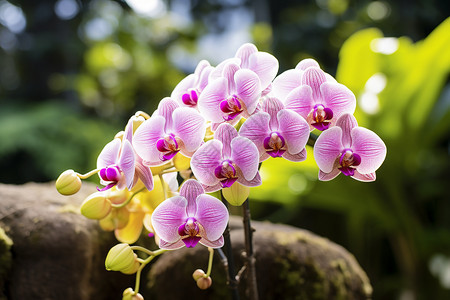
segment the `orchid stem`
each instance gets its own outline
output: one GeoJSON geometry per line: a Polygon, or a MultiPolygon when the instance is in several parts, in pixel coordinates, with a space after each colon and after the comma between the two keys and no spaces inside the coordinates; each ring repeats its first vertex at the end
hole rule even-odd
{"type": "Polygon", "coordinates": [[[212,266],[214,253],[214,249],[209,247],[208,246],[209,255],[208,266],[207,273],[203,276],[206,278],[210,276],[212,270],[212,266]]]}
{"type": "Polygon", "coordinates": [[[126,201],[120,204],[115,204],[111,203],[111,206],[114,208],[121,208],[127,205],[134,197],[136,195],[141,192],[145,189],[146,189],[145,187],[141,189],[140,189],[132,194],[126,201]]]}
{"type": "MultiPolygon", "coordinates": [[[[228,273],[228,285],[232,295],[232,300],[240,300],[238,289],[238,283],[236,279],[235,273],[235,269],[234,260],[231,242],[229,225],[228,223],[223,235],[224,237],[224,246],[227,259],[228,273]]],[[[223,201],[228,211],[228,203],[223,196],[222,189],[220,192],[222,203],[223,201]]]]}
{"type": "Polygon", "coordinates": [[[81,174],[77,173],[75,174],[81,179],[86,179],[90,177],[95,174],[97,174],[100,170],[101,169],[96,169],[94,170],[93,170],[85,174],[81,174]]]}
{"type": "Polygon", "coordinates": [[[250,222],[251,217],[250,213],[249,200],[247,199],[243,204],[243,221],[245,238],[246,260],[247,281],[249,292],[249,299],[253,300],[257,300],[259,299],[258,295],[257,280],[256,276],[255,259],[253,251],[253,229],[251,226],[251,220],[250,222]]]}
{"type": "Polygon", "coordinates": [[[307,142],[307,146],[308,145],[312,147],[314,147],[316,141],[318,137],[319,136],[313,133],[310,133],[309,138],[307,142]]]}
{"type": "Polygon", "coordinates": [[[164,197],[164,199],[167,199],[167,191],[166,186],[162,175],[161,173],[157,175],[159,176],[163,191],[164,197]]]}
{"type": "Polygon", "coordinates": [[[132,249],[140,250],[144,252],[148,251],[152,253],[149,257],[142,261],[143,260],[140,260],[141,264],[139,268],[136,273],[136,279],[134,292],[136,295],[139,291],[140,285],[140,278],[142,270],[142,269],[156,257],[165,252],[169,250],[163,249],[159,249],[155,251],[149,251],[149,250],[142,247],[136,246],[132,246],[132,249]],[[143,251],[144,248],[146,251],[143,251]],[[136,248],[139,247],[139,249],[136,248]]]}

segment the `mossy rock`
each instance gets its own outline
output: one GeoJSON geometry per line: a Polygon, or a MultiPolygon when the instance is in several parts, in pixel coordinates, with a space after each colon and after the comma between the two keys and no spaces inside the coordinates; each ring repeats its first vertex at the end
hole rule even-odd
{"type": "MultiPolygon", "coordinates": [[[[254,247],[259,299],[338,299],[371,299],[372,289],[368,277],[359,265],[353,255],[340,246],[326,239],[313,234],[308,231],[289,226],[264,222],[252,222],[252,226],[255,230],[254,235],[254,247]]],[[[230,299],[230,294],[226,285],[226,272],[216,252],[214,259],[214,265],[212,274],[213,284],[209,290],[199,290],[191,276],[195,269],[200,268],[206,271],[208,258],[208,252],[206,248],[199,245],[192,249],[182,249],[166,253],[159,258],[157,262],[153,264],[149,276],[150,293],[151,299],[182,299],[188,295],[192,299],[230,299]]],[[[242,222],[237,218],[232,218],[230,222],[230,232],[237,270],[241,268],[244,262],[242,255],[244,248],[244,240],[242,222]]],[[[245,275],[239,285],[239,292],[242,299],[247,299],[245,275]]]]}

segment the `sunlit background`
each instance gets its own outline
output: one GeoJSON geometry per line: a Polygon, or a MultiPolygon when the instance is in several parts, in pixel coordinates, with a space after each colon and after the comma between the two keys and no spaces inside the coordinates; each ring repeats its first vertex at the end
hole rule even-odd
{"type": "Polygon", "coordinates": [[[313,57],[329,73],[355,93],[358,103],[356,114],[359,123],[378,133],[387,142],[388,157],[378,172],[376,182],[363,184],[341,176],[331,182],[324,183],[317,180],[317,169],[310,150],[307,162],[295,164],[273,159],[264,163],[261,171],[264,185],[251,191],[252,218],[285,223],[308,229],[344,246],[353,253],[368,274],[374,289],[374,299],[450,299],[450,199],[448,195],[450,139],[450,18],[450,2],[446,0],[390,1],[320,0],[313,1],[243,0],[143,0],[109,1],[104,0],[12,1],[0,0],[0,182],[18,184],[30,181],[45,182],[53,180],[65,169],[72,168],[84,173],[93,168],[99,152],[137,109],[152,113],[160,100],[169,95],[177,83],[193,70],[202,58],[214,65],[233,55],[241,44],[252,41],[260,50],[271,52],[280,60],[280,72],[294,67],[302,58],[313,57]]]}

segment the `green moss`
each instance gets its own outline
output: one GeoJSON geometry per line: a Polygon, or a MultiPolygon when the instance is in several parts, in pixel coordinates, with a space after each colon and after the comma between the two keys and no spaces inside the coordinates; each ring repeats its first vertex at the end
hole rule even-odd
{"type": "Polygon", "coordinates": [[[0,226],[0,300],[5,300],[7,299],[4,294],[5,282],[9,272],[12,265],[12,258],[11,254],[10,249],[13,244],[13,242],[6,234],[4,230],[0,226]]]}

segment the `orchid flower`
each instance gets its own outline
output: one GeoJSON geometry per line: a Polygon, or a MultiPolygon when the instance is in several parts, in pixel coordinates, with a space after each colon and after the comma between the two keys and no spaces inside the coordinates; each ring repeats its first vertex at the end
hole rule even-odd
{"type": "Polygon", "coordinates": [[[267,91],[271,89],[271,84],[277,73],[279,67],[278,60],[272,55],[266,52],[258,51],[257,47],[249,42],[241,46],[237,51],[234,57],[226,60],[217,66],[210,76],[210,80],[214,80],[224,75],[222,73],[228,63],[233,63],[238,65],[242,69],[248,69],[256,73],[260,81],[262,91],[267,91]]]}
{"type": "Polygon", "coordinates": [[[256,73],[248,69],[241,69],[236,63],[230,62],[223,67],[222,76],[209,83],[203,91],[198,101],[198,108],[200,112],[207,120],[212,122],[212,129],[215,130],[220,123],[229,122],[232,124],[236,124],[242,116],[250,116],[255,110],[261,95],[261,86],[259,77],[256,73]]]}
{"type": "Polygon", "coordinates": [[[140,125],[133,136],[133,145],[136,152],[144,161],[144,165],[153,166],[162,165],[174,157],[179,152],[186,156],[191,157],[194,151],[200,146],[203,141],[206,129],[206,124],[204,119],[196,109],[185,107],[180,107],[177,102],[167,97],[162,100],[152,117],[140,125]]]}
{"type": "Polygon", "coordinates": [[[228,211],[224,204],[216,198],[206,194],[200,183],[195,180],[191,179],[185,182],[181,187],[179,196],[175,196],[168,199],[161,203],[154,211],[151,218],[153,228],[160,241],[159,245],[161,249],[167,249],[171,250],[180,248],[184,246],[190,248],[194,247],[199,243],[205,246],[213,248],[220,248],[224,245],[223,233],[227,225],[229,216],[228,211]]]}
{"type": "Polygon", "coordinates": [[[309,125],[303,118],[292,110],[284,109],[283,103],[276,98],[271,97],[263,100],[262,104],[261,111],[251,116],[244,123],[240,129],[239,134],[250,139],[257,146],[260,156],[260,163],[270,157],[283,157],[288,160],[298,162],[306,159],[306,153],[305,146],[309,137],[309,125]]]}
{"type": "Polygon", "coordinates": [[[177,101],[180,105],[189,107],[196,108],[199,96],[208,83],[208,78],[211,72],[214,68],[205,60],[201,60],[198,64],[193,74],[191,74],[186,77],[176,86],[171,95],[171,98],[177,101]]]}
{"type": "Polygon", "coordinates": [[[214,139],[208,141],[199,148],[192,157],[191,164],[191,168],[194,175],[204,186],[207,192],[211,192],[216,191],[222,188],[230,187],[236,181],[245,186],[256,186],[261,185],[261,178],[258,171],[259,155],[258,149],[252,141],[245,137],[239,136],[235,128],[231,124],[224,123],[219,126],[214,134],[214,139]]]}
{"type": "Polygon", "coordinates": [[[356,120],[352,114],[344,114],[337,122],[335,127],[328,129],[319,136],[314,147],[314,157],[320,169],[319,174],[319,179],[323,181],[327,181],[332,179],[342,173],[360,181],[374,181],[376,177],[375,172],[382,164],[386,156],[386,146],[379,136],[373,132],[365,128],[358,126],[356,120]]]}
{"type": "Polygon", "coordinates": [[[327,129],[335,124],[337,119],[344,113],[348,113],[353,114],[356,107],[356,100],[354,95],[348,88],[341,84],[327,80],[325,73],[320,68],[314,67],[309,67],[302,73],[302,85],[294,89],[286,96],[285,103],[286,108],[294,110],[303,117],[310,125],[311,131],[315,128],[322,131],[327,129]]]}

